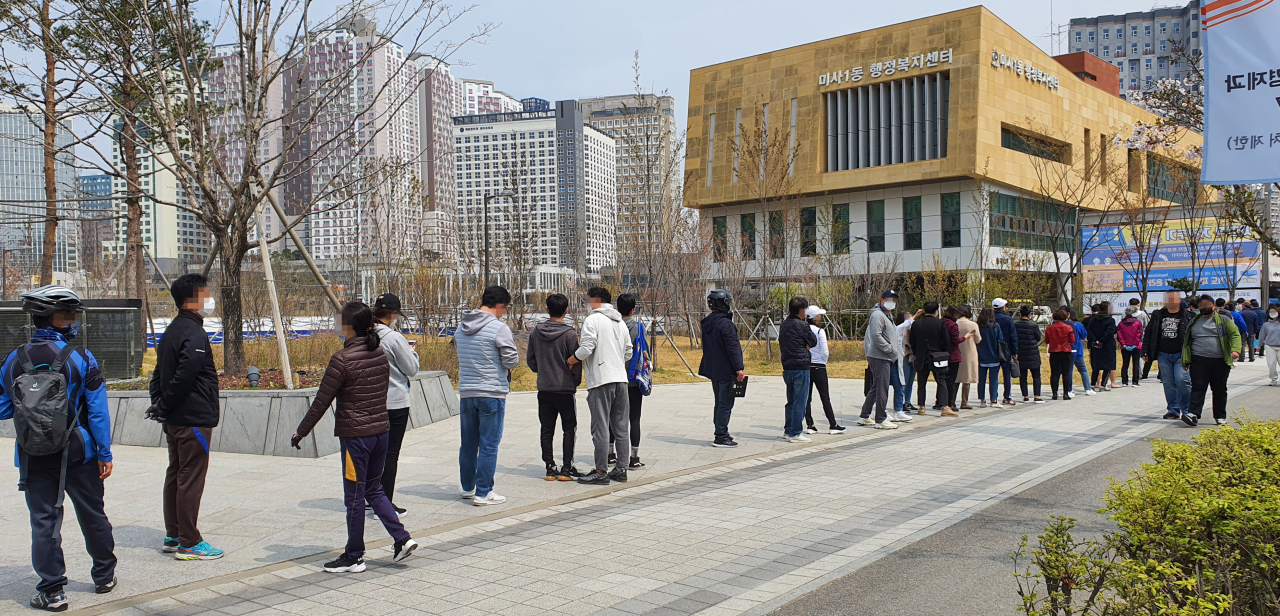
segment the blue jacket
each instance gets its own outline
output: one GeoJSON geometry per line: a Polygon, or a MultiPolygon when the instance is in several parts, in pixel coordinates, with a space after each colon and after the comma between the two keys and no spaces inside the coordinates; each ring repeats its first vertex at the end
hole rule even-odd
{"type": "MultiPolygon", "coordinates": [[[[88,350],[71,354],[63,369],[68,378],[68,397],[80,417],[79,433],[84,444],[85,464],[94,461],[112,462],[110,418],[105,384],[95,358],[88,350]]],[[[17,363],[17,352],[15,348],[0,365],[0,420],[11,419],[14,412],[13,402],[9,391],[14,378],[23,372],[22,366],[17,363]]],[[[50,341],[57,350],[61,350],[67,343],[67,338],[53,329],[37,329],[32,341],[50,341]]],[[[15,466],[18,466],[18,452],[15,444],[15,466]]],[[[36,353],[33,362],[44,360],[36,353]]]]}
{"type": "Polygon", "coordinates": [[[1233,321],[1237,328],[1238,332],[1240,332],[1242,336],[1247,332],[1252,332],[1253,330],[1248,325],[1248,321],[1243,317],[1241,312],[1231,311],[1233,321]]]}
{"type": "Polygon", "coordinates": [[[1019,349],[1018,338],[1013,318],[1009,315],[1002,311],[996,311],[995,316],[996,321],[999,326],[1004,339],[1008,344],[1011,354],[1017,354],[1019,349]]]}
{"type": "Polygon", "coordinates": [[[1256,315],[1251,308],[1242,308],[1238,313],[1234,313],[1240,315],[1246,325],[1246,329],[1241,329],[1241,334],[1246,332],[1250,335],[1254,335],[1256,336],[1258,328],[1260,325],[1257,320],[1256,315]]]}
{"type": "Polygon", "coordinates": [[[1075,355],[1083,356],[1084,350],[1083,341],[1087,338],[1088,334],[1087,330],[1081,322],[1072,320],[1071,322],[1075,335],[1075,342],[1073,345],[1073,351],[1075,355]]]}
{"type": "Polygon", "coordinates": [[[1004,340],[1003,332],[997,324],[992,324],[978,330],[982,337],[981,342],[977,342],[978,361],[980,366],[1001,363],[999,348],[999,342],[1004,340]]]}

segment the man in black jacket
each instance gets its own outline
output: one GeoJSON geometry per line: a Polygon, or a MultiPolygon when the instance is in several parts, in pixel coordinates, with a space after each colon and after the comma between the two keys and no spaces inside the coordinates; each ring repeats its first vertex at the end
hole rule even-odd
{"type": "Polygon", "coordinates": [[[211,347],[203,327],[203,319],[214,312],[215,304],[204,275],[186,274],[173,282],[171,292],[179,312],[166,329],[156,348],[157,364],[150,381],[151,408],[147,415],[162,422],[170,458],[164,485],[163,510],[166,530],[163,551],[173,553],[178,560],[210,560],[222,557],[223,552],[205,542],[196,525],[207,472],[212,431],[219,423],[218,378],[211,347]]]}
{"type": "Polygon", "coordinates": [[[713,418],[715,429],[713,446],[730,448],[738,446],[727,430],[734,402],[733,382],[745,380],[743,357],[736,326],[733,322],[730,310],[731,295],[725,291],[717,289],[709,293],[707,303],[712,312],[701,321],[703,353],[698,374],[711,380],[715,402],[713,418]]]}
{"type": "Polygon", "coordinates": [[[791,442],[807,442],[811,440],[803,434],[804,411],[808,401],[808,396],[811,388],[809,367],[811,362],[810,349],[817,346],[817,339],[803,315],[809,304],[804,297],[793,297],[788,304],[788,317],[779,328],[778,340],[783,371],[783,377],[787,390],[787,397],[783,438],[791,442]]]}
{"type": "Polygon", "coordinates": [[[943,321],[936,316],[940,305],[934,301],[928,301],[924,306],[924,315],[914,321],[909,331],[909,338],[915,359],[915,366],[917,373],[917,386],[918,414],[925,415],[926,401],[926,387],[929,375],[933,374],[936,386],[935,407],[943,408],[944,413],[954,412],[950,407],[949,380],[947,376],[950,353],[949,349],[950,335],[943,321]]]}
{"type": "Polygon", "coordinates": [[[1144,333],[1143,347],[1148,363],[1157,363],[1168,409],[1163,419],[1179,419],[1190,410],[1190,373],[1182,366],[1182,349],[1187,326],[1192,316],[1179,291],[1171,290],[1166,293],[1165,306],[1154,311],[1144,333]]]}

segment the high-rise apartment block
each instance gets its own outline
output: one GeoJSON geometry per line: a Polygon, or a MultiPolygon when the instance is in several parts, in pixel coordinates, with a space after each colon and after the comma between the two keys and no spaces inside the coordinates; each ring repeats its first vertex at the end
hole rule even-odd
{"type": "Polygon", "coordinates": [[[419,85],[417,100],[420,130],[420,181],[429,198],[423,214],[421,246],[445,261],[451,262],[457,259],[456,225],[456,183],[453,138],[453,117],[461,115],[464,108],[464,90],[460,81],[450,73],[450,65],[432,56],[420,55],[413,58],[417,63],[419,85]]]}
{"type": "Polygon", "coordinates": [[[460,79],[464,94],[464,107],[458,115],[478,115],[482,114],[515,112],[523,110],[522,102],[503,92],[496,90],[493,83],[489,81],[466,79],[460,79]]]}
{"type": "Polygon", "coordinates": [[[1068,49],[1072,52],[1088,52],[1112,64],[1120,70],[1120,92],[1145,90],[1161,79],[1184,80],[1189,74],[1188,67],[1171,55],[1174,45],[1185,49],[1190,56],[1198,58],[1202,52],[1200,16],[1200,0],[1192,0],[1182,8],[1158,8],[1151,11],[1071,19],[1068,34],[1068,49]]]}
{"type": "MultiPolygon", "coordinates": [[[[45,204],[46,194],[44,171],[43,116],[40,111],[11,105],[0,105],[0,173],[5,178],[0,184],[0,248],[14,251],[6,255],[8,265],[33,274],[37,271],[43,252],[45,204]]],[[[70,150],[73,137],[69,130],[60,130],[55,137],[55,146],[60,149],[55,158],[55,189],[59,202],[59,219],[53,267],[56,272],[68,272],[76,269],[79,263],[78,244],[79,234],[73,219],[78,217],[79,208],[75,204],[75,175],[73,154],[70,150]]]]}
{"type": "MultiPolygon", "coordinates": [[[[518,246],[540,272],[599,272],[600,268],[616,263],[616,155],[614,138],[586,124],[582,106],[577,100],[557,101],[553,110],[462,116],[453,119],[460,235],[464,257],[473,268],[481,255],[485,221],[485,198],[508,188],[516,194],[512,198],[496,197],[490,202],[488,221],[492,259],[504,258],[501,246],[518,246]]],[[[546,288],[548,278],[540,275],[535,287],[546,288]]]]}

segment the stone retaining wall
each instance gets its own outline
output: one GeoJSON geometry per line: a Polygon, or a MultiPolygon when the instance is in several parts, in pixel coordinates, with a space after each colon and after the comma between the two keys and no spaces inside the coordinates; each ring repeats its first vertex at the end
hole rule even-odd
{"type": "MultiPolygon", "coordinates": [[[[220,452],[313,458],[336,453],[339,449],[338,440],[333,434],[334,422],[332,413],[327,412],[314,429],[301,443],[302,450],[290,448],[289,440],[314,398],[317,387],[292,390],[234,390],[221,392],[221,422],[213,432],[211,449],[220,452]]],[[[147,391],[109,391],[108,395],[113,444],[158,447],[165,446],[161,425],[146,418],[145,413],[150,404],[147,391]]],[[[418,428],[459,414],[459,403],[457,395],[446,373],[441,371],[420,372],[410,379],[410,408],[409,429],[418,428]]],[[[0,436],[14,436],[11,420],[0,423],[0,436]]]]}

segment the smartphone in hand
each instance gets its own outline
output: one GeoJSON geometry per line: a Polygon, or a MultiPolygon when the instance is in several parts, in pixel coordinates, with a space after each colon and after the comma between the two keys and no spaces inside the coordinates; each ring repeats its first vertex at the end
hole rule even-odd
{"type": "Polygon", "coordinates": [[[411,339],[407,341],[409,342],[408,343],[411,348],[416,346],[417,340],[415,339],[411,339]]]}

